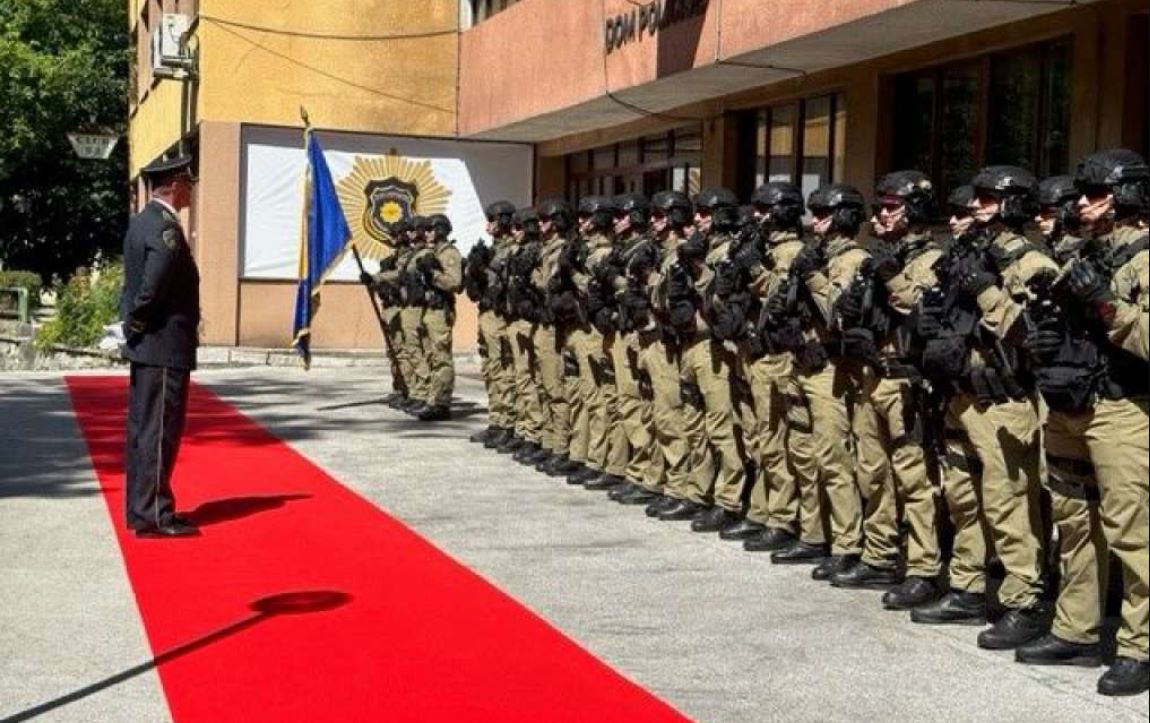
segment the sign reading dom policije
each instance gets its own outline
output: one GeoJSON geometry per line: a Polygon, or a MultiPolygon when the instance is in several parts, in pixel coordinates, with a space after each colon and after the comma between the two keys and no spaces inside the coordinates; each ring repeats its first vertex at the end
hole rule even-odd
{"type": "Polygon", "coordinates": [[[642,38],[645,33],[653,36],[660,30],[672,25],[705,14],[709,0],[654,0],[643,4],[635,3],[636,7],[628,11],[609,18],[605,22],[604,35],[606,51],[608,53],[628,43],[642,38]]]}
{"type": "MultiPolygon", "coordinates": [[[[414,215],[447,214],[454,228],[453,236],[464,255],[476,240],[485,236],[485,205],[504,198],[521,207],[532,199],[533,159],[532,146],[522,144],[315,131],[322,135],[324,151],[347,222],[363,259],[382,259],[391,253],[396,222],[414,215]]],[[[243,133],[240,253],[242,279],[295,280],[298,274],[299,232],[303,203],[300,183],[307,161],[298,129],[246,126],[243,133]]],[[[348,253],[328,278],[338,281],[355,281],[359,272],[352,255],[348,253]]]]}

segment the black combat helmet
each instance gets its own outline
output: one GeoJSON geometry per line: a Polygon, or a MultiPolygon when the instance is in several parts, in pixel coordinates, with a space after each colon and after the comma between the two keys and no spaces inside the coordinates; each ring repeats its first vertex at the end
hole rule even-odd
{"type": "Polygon", "coordinates": [[[970,215],[970,206],[974,196],[974,190],[972,186],[968,185],[961,185],[952,190],[948,197],[947,202],[952,214],[960,218],[963,218],[970,215]]]}
{"type": "Polygon", "coordinates": [[[641,231],[645,230],[649,225],[651,208],[651,204],[645,196],[639,193],[630,192],[618,195],[613,199],[617,217],[627,217],[632,228],[641,231]]]}
{"type": "Polygon", "coordinates": [[[1000,205],[997,217],[1004,224],[1017,228],[1032,220],[1037,212],[1037,180],[1033,174],[1021,167],[1009,165],[996,165],[983,168],[972,178],[971,185],[976,195],[987,195],[998,200],[1000,205]]]}
{"type": "Polygon", "coordinates": [[[688,197],[684,193],[677,191],[661,191],[652,196],[652,207],[666,216],[670,225],[677,228],[681,228],[691,223],[693,214],[693,207],[688,197]]]}
{"type": "Polygon", "coordinates": [[[765,223],[776,229],[800,229],[804,208],[804,204],[801,190],[792,183],[786,182],[772,181],[758,187],[752,195],[751,205],[765,214],[765,223]]]}
{"type": "Polygon", "coordinates": [[[592,227],[597,230],[602,231],[610,230],[613,226],[616,207],[613,201],[610,197],[599,195],[584,196],[579,200],[577,213],[579,217],[589,219],[592,227]]]}
{"type": "Polygon", "coordinates": [[[1053,212],[1055,222],[1054,235],[1058,235],[1067,230],[1073,231],[1078,225],[1077,201],[1080,195],[1072,177],[1067,175],[1059,175],[1042,180],[1038,187],[1037,195],[1040,208],[1044,211],[1053,212]]]}
{"type": "Polygon", "coordinates": [[[421,235],[431,228],[430,218],[422,215],[415,215],[411,221],[411,229],[421,235]]]}
{"type": "Polygon", "coordinates": [[[452,225],[448,217],[444,214],[433,214],[428,218],[428,222],[435,235],[440,238],[446,238],[452,233],[452,225]]]}
{"type": "Polygon", "coordinates": [[[1120,218],[1150,212],[1150,167],[1142,156],[1130,149],[1116,148],[1093,153],[1079,163],[1075,177],[1075,182],[1079,192],[1089,196],[1099,195],[1102,190],[1113,193],[1116,215],[1120,218]]]}
{"type": "Polygon", "coordinates": [[[516,210],[513,216],[512,224],[516,227],[522,228],[526,238],[531,239],[536,239],[539,235],[539,217],[536,208],[529,206],[516,210]]]}
{"type": "Polygon", "coordinates": [[[857,236],[862,223],[866,204],[865,199],[857,189],[850,185],[837,183],[822,186],[813,191],[808,198],[807,206],[816,216],[830,214],[832,231],[848,236],[857,236]]]}
{"type": "Polygon", "coordinates": [[[512,219],[516,210],[513,204],[504,200],[499,200],[488,205],[485,210],[485,215],[488,222],[496,224],[498,229],[499,233],[507,233],[511,227],[512,219]]]}
{"type": "Polygon", "coordinates": [[[559,234],[567,234],[574,227],[574,214],[570,204],[566,200],[553,198],[542,201],[537,208],[538,217],[540,221],[549,220],[559,234]]]}
{"type": "Polygon", "coordinates": [[[712,227],[717,231],[732,231],[736,229],[738,224],[738,200],[735,194],[728,189],[720,187],[709,187],[701,190],[695,197],[695,206],[696,212],[710,212],[712,220],[712,227]]]}
{"type": "Polygon", "coordinates": [[[933,185],[929,177],[916,170],[901,170],[886,174],[876,184],[876,194],[880,200],[884,198],[897,198],[906,210],[908,223],[914,227],[929,224],[933,217],[935,202],[933,185]]]}

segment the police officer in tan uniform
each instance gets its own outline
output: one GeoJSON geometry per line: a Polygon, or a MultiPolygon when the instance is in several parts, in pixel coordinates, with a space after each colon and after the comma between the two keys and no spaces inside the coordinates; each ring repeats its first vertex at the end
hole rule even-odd
{"type": "Polygon", "coordinates": [[[408,396],[402,345],[402,330],[400,319],[402,304],[402,290],[398,282],[398,268],[411,252],[409,233],[410,223],[406,218],[395,224],[391,253],[380,261],[379,271],[375,274],[364,271],[359,279],[379,297],[381,309],[382,329],[391,378],[392,392],[383,402],[394,407],[406,401],[408,396]]]}
{"type": "Polygon", "coordinates": [[[478,307],[478,327],[482,357],[481,372],[487,389],[489,424],[487,428],[471,436],[470,442],[483,443],[496,436],[505,436],[516,425],[513,397],[514,360],[506,313],[506,263],[513,245],[511,224],[516,208],[508,201],[497,201],[488,205],[485,211],[487,222],[486,230],[492,241],[490,247],[481,242],[474,245],[465,263],[464,287],[471,299],[478,307]]]}
{"type": "Polygon", "coordinates": [[[408,399],[397,407],[401,410],[414,416],[426,406],[430,377],[430,372],[423,346],[423,314],[426,298],[423,276],[416,265],[419,258],[431,252],[428,242],[430,224],[427,216],[417,215],[412,218],[409,232],[411,240],[410,246],[411,252],[397,265],[396,272],[401,289],[402,306],[399,317],[402,336],[400,362],[407,365],[404,374],[408,389],[408,399]]]}
{"type": "Polygon", "coordinates": [[[906,579],[882,598],[886,608],[907,610],[935,598],[941,561],[936,525],[937,507],[923,448],[922,379],[915,364],[909,315],[917,308],[923,291],[938,284],[932,268],[942,254],[928,233],[934,206],[933,184],[922,172],[908,170],[889,173],[880,179],[876,188],[877,201],[871,224],[881,243],[869,268],[840,299],[837,308],[845,333],[854,337],[862,357],[868,361],[852,423],[856,439],[860,487],[869,491],[864,520],[864,547],[860,563],[832,577],[832,584],[841,587],[884,587],[898,583],[897,565],[900,551],[897,509],[901,509],[907,530],[906,579]]]}
{"type": "Polygon", "coordinates": [[[414,261],[415,270],[422,278],[424,289],[424,308],[421,327],[422,347],[428,374],[426,406],[414,414],[421,421],[441,421],[450,419],[450,404],[454,388],[454,369],[452,351],[453,329],[455,318],[455,295],[462,289],[462,258],[450,236],[453,227],[445,214],[434,214],[429,219],[429,227],[426,233],[427,251],[414,261]]]}
{"type": "Polygon", "coordinates": [[[1080,195],[1071,176],[1061,175],[1044,179],[1039,185],[1038,190],[1039,212],[1034,220],[1055,261],[1061,265],[1076,257],[1084,244],[1084,239],[1078,234],[1079,228],[1077,204],[1080,195]]]}
{"type": "Polygon", "coordinates": [[[764,258],[757,268],[752,265],[750,290],[759,299],[746,351],[748,371],[756,410],[759,476],[750,496],[747,518],[762,525],[761,532],[744,541],[743,546],[746,551],[775,552],[801,541],[820,552],[825,543],[820,499],[814,486],[807,488],[808,494],[800,496],[790,459],[789,447],[809,441],[809,429],[802,434],[791,434],[788,413],[791,402],[800,395],[794,376],[794,358],[788,333],[795,334],[802,328],[796,311],[786,308],[791,283],[790,264],[804,247],[801,224],[805,206],[800,188],[786,182],[770,182],[756,189],[751,200],[765,240],[764,258]]]}
{"type": "Polygon", "coordinates": [[[1058,271],[1053,261],[1022,235],[1022,228],[1036,213],[1037,180],[1026,170],[1012,166],[990,166],[980,171],[972,181],[971,215],[984,250],[971,253],[944,274],[943,283],[972,322],[959,334],[946,332],[946,310],[925,299],[919,313],[919,331],[927,341],[923,370],[941,383],[954,385],[947,409],[947,464],[943,484],[956,533],[950,569],[951,593],[911,612],[915,622],[980,624],[985,618],[985,547],[991,543],[1007,574],[997,596],[1008,612],[977,638],[981,648],[1012,649],[1045,633],[1046,623],[1040,600],[1042,589],[1042,525],[1039,512],[1039,425],[1037,400],[1018,353],[1004,340],[1030,295],[1028,284],[1037,276],[1058,271]],[[991,539],[983,538],[984,525],[991,539]]]}
{"type": "Polygon", "coordinates": [[[1099,644],[1110,552],[1120,561],[1123,580],[1122,616],[1116,661],[1097,683],[1099,692],[1106,695],[1134,695],[1150,689],[1150,665],[1147,661],[1148,607],[1148,540],[1147,485],[1150,478],[1150,426],[1147,421],[1150,368],[1147,364],[1148,312],[1148,237],[1138,218],[1150,205],[1150,168],[1138,154],[1123,148],[1094,153],[1080,164],[1075,180],[1080,193],[1078,209],[1091,242],[1054,277],[1045,280],[1043,293],[1029,301],[1024,316],[1025,344],[1037,368],[1037,384],[1049,408],[1046,429],[1047,459],[1062,573],[1052,632],[1017,649],[1015,658],[1022,663],[1097,666],[1101,661],[1099,644]]]}

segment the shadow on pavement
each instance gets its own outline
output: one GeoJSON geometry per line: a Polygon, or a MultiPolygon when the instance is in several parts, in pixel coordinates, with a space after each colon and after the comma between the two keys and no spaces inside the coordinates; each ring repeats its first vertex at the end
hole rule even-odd
{"type": "Polygon", "coordinates": [[[249,606],[252,614],[166,651],[143,663],[61,696],[0,719],[0,723],[15,723],[28,720],[82,699],[154,669],[158,666],[201,649],[276,616],[326,612],[350,603],[353,597],[345,592],[329,590],[316,590],[281,593],[268,596],[252,602],[249,606]]]}
{"type": "Polygon", "coordinates": [[[100,490],[92,473],[87,449],[74,418],[70,398],[63,380],[16,380],[4,379],[0,386],[0,499],[19,497],[64,498],[86,497],[99,494],[100,490]]]}
{"type": "Polygon", "coordinates": [[[228,498],[209,501],[201,504],[188,513],[189,520],[198,526],[206,526],[235,520],[283,507],[289,502],[311,498],[311,494],[290,493],[228,498]]]}

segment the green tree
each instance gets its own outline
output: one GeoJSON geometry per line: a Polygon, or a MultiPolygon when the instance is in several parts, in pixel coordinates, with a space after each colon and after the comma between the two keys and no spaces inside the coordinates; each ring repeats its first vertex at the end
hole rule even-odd
{"type": "Polygon", "coordinates": [[[127,80],[130,56],[127,5],[123,0],[0,0],[0,256],[6,267],[33,270],[48,278],[51,274],[70,275],[77,266],[89,263],[99,251],[115,252],[120,246],[129,213],[126,142],[122,139],[109,161],[76,158],[66,134],[93,122],[122,134],[126,125],[127,80]]]}

